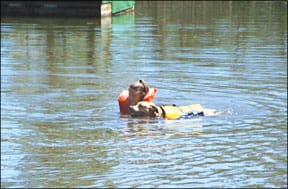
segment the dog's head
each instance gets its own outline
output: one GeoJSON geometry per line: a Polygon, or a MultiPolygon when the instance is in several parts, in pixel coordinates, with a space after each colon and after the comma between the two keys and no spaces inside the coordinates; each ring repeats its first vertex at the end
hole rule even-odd
{"type": "Polygon", "coordinates": [[[133,117],[146,117],[157,118],[161,117],[163,113],[161,108],[153,103],[152,102],[142,101],[140,102],[139,102],[135,105],[133,105],[129,106],[129,115],[131,115],[133,117]]]}
{"type": "Polygon", "coordinates": [[[129,100],[130,100],[129,104],[131,105],[135,105],[139,102],[142,101],[145,96],[149,91],[149,87],[147,85],[144,80],[138,80],[138,81],[133,83],[133,84],[130,85],[129,90],[129,98],[130,96],[129,100]]]}

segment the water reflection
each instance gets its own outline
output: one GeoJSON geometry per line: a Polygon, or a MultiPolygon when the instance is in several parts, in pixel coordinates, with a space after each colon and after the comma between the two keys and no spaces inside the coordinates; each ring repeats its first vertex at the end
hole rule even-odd
{"type": "Polygon", "coordinates": [[[127,128],[121,129],[121,132],[123,132],[124,138],[127,139],[127,137],[132,137],[130,138],[139,137],[162,137],[181,136],[188,137],[190,136],[203,134],[201,120],[203,119],[199,118],[194,118],[196,119],[188,120],[161,120],[156,119],[156,120],[143,119],[129,120],[127,124],[127,128]]]}
{"type": "Polygon", "coordinates": [[[114,17],[110,20],[81,19],[17,18],[1,18],[1,187],[180,187],[231,187],[282,187],[287,185],[287,19],[287,2],[230,1],[226,2],[187,1],[179,2],[146,2],[140,1],[136,3],[135,13],[114,17]],[[175,121],[131,119],[119,117],[117,99],[119,92],[127,88],[128,84],[140,78],[146,80],[150,86],[159,88],[154,102],[159,105],[170,103],[181,105],[200,103],[205,107],[222,111],[226,113],[218,117],[175,121]]]}
{"type": "Polygon", "coordinates": [[[26,145],[23,151],[27,153],[21,162],[31,162],[28,164],[21,164],[20,162],[19,168],[22,172],[19,177],[27,182],[21,184],[31,187],[41,187],[45,186],[49,187],[58,186],[69,187],[86,185],[90,187],[93,183],[92,179],[110,171],[112,167],[118,165],[117,157],[117,153],[110,153],[111,149],[106,146],[96,144],[89,138],[101,140],[96,137],[100,135],[99,134],[92,131],[88,131],[85,133],[83,132],[77,133],[77,136],[73,136],[73,132],[61,134],[60,138],[57,141],[57,137],[49,136],[53,139],[50,142],[46,140],[42,141],[37,141],[38,145],[36,147],[34,142],[26,145]],[[88,132],[90,137],[77,139],[80,136],[85,136],[88,132]],[[42,167],[39,171],[39,165],[42,167]],[[55,178],[59,178],[56,181],[55,178]],[[95,176],[88,176],[93,175],[95,176]]]}

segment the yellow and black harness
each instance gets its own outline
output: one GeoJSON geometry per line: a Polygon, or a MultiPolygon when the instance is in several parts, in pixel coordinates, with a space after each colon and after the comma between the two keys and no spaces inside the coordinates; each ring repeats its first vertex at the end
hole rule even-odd
{"type": "Polygon", "coordinates": [[[199,104],[194,104],[186,106],[177,106],[173,104],[174,105],[166,105],[160,106],[163,112],[163,117],[169,119],[189,118],[191,117],[198,116],[204,116],[204,114],[202,106],[199,104]]]}

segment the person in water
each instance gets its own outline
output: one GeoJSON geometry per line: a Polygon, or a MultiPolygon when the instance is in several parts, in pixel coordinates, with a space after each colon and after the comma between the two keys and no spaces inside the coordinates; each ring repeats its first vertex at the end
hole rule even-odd
{"type": "Polygon", "coordinates": [[[123,90],[118,97],[118,100],[120,112],[121,115],[128,115],[129,111],[129,106],[134,105],[141,101],[145,101],[152,102],[156,94],[157,90],[157,88],[149,88],[145,81],[143,80],[138,80],[130,85],[128,91],[127,90],[123,90]]]}

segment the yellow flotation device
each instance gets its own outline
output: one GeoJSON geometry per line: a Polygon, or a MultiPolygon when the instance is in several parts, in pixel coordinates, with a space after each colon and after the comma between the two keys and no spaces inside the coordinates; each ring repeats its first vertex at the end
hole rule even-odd
{"type": "Polygon", "coordinates": [[[184,115],[185,115],[194,111],[195,112],[199,111],[198,112],[203,110],[202,106],[199,104],[191,104],[193,105],[183,106],[169,105],[165,105],[161,106],[162,109],[164,113],[164,118],[171,119],[177,119],[184,115]]]}

